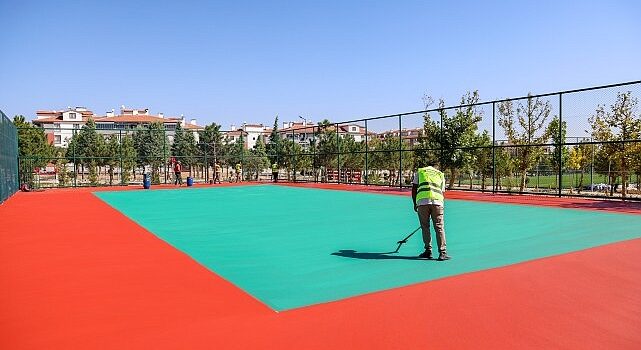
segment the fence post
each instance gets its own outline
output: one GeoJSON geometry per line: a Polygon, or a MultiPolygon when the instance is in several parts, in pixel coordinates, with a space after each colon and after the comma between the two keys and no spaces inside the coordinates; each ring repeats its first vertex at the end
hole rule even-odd
{"type": "Polygon", "coordinates": [[[204,150],[204,169],[205,183],[208,183],[209,179],[208,174],[209,166],[208,168],[207,153],[208,144],[206,143],[205,143],[203,148],[204,150]]]}
{"type": "Polygon", "coordinates": [[[335,124],[337,137],[337,160],[338,178],[337,180],[340,185],[341,179],[341,175],[340,156],[341,151],[340,146],[339,128],[339,124],[337,123],[335,124]]]}
{"type": "Polygon", "coordinates": [[[443,150],[444,152],[443,145],[443,109],[439,109],[440,128],[439,131],[439,167],[444,170],[443,167],[442,163],[441,163],[443,159],[443,150]]]}
{"type": "Polygon", "coordinates": [[[399,170],[398,177],[399,185],[399,189],[402,189],[402,158],[403,154],[402,145],[402,119],[401,115],[398,116],[399,136],[399,170]]]}
{"type": "Polygon", "coordinates": [[[564,144],[564,140],[562,140],[562,128],[563,130],[562,123],[562,93],[559,93],[559,116],[558,135],[559,141],[557,146],[558,148],[557,156],[558,166],[558,196],[561,197],[562,195],[562,174],[563,176],[562,169],[562,145],[564,144]]]}
{"type": "Polygon", "coordinates": [[[289,163],[293,173],[292,174],[292,179],[295,183],[296,182],[295,177],[295,171],[296,171],[294,163],[295,161],[294,151],[295,147],[295,133],[294,126],[292,123],[292,140],[290,152],[289,157],[289,163]]]}
{"type": "Polygon", "coordinates": [[[590,140],[591,144],[591,153],[590,172],[590,190],[593,191],[594,191],[593,185],[594,185],[593,177],[594,167],[594,146],[593,139],[591,136],[590,140]]]}
{"type": "Polygon", "coordinates": [[[17,148],[16,152],[17,170],[17,183],[19,189],[21,185],[21,162],[22,158],[20,156],[20,142],[19,133],[20,129],[17,127],[15,127],[16,131],[16,142],[17,148]]]}
{"type": "Polygon", "coordinates": [[[73,129],[72,134],[72,153],[74,168],[74,187],[77,187],[77,170],[76,161],[75,146],[76,142],[73,142],[76,136],[76,129],[73,129]]]}
{"type": "Polygon", "coordinates": [[[365,179],[365,184],[367,185],[369,184],[368,167],[368,121],[366,118],[365,123],[365,175],[364,173],[365,179]]]}
{"type": "Polygon", "coordinates": [[[314,145],[312,149],[312,153],[313,159],[312,158],[313,166],[312,164],[314,177],[314,182],[317,183],[319,182],[319,177],[317,176],[318,172],[317,173],[316,158],[316,151],[318,139],[318,137],[320,133],[320,125],[318,131],[318,136],[315,130],[316,127],[312,126],[312,134],[314,145]]]}
{"type": "Polygon", "coordinates": [[[119,147],[120,167],[120,171],[121,185],[124,185],[124,170],[123,166],[122,147],[122,129],[120,129],[119,132],[119,147]]]}
{"type": "Polygon", "coordinates": [[[163,123],[163,157],[162,161],[164,170],[164,184],[167,184],[168,171],[166,161],[166,141],[167,137],[166,132],[167,130],[163,123]]]}
{"type": "Polygon", "coordinates": [[[495,152],[496,148],[496,144],[495,127],[496,123],[495,116],[495,102],[492,102],[492,116],[493,120],[492,131],[492,165],[493,163],[492,170],[492,192],[496,194],[496,157],[495,152]]]}

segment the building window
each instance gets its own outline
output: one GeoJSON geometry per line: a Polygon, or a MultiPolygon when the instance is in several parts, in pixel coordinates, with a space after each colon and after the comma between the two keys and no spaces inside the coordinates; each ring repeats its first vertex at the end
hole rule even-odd
{"type": "Polygon", "coordinates": [[[69,113],[69,118],[72,119],[76,119],[76,113],[72,112],[73,113],[69,113]]]}
{"type": "Polygon", "coordinates": [[[60,123],[54,123],[54,128],[59,130],[60,128],[60,123]]]}
{"type": "Polygon", "coordinates": [[[73,129],[80,129],[80,124],[73,124],[73,129]]]}
{"type": "Polygon", "coordinates": [[[60,144],[61,142],[61,136],[59,135],[55,135],[54,138],[54,143],[56,144],[60,144]]]}
{"type": "Polygon", "coordinates": [[[351,127],[352,131],[352,132],[356,132],[357,130],[358,129],[354,126],[351,127]]]}

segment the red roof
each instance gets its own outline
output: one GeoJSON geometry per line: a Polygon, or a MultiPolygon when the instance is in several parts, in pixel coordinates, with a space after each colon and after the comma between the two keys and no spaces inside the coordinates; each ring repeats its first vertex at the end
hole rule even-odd
{"type": "Polygon", "coordinates": [[[156,116],[146,115],[142,115],[121,115],[110,117],[100,117],[95,119],[96,122],[120,122],[143,123],[150,123],[154,122],[169,123],[179,123],[179,120],[161,118],[156,116]]]}
{"type": "MultiPolygon", "coordinates": [[[[37,119],[32,121],[34,124],[43,123],[78,123],[81,121],[79,120],[73,120],[63,121],[62,119],[62,115],[55,117],[37,119]]],[[[87,122],[90,116],[84,116],[83,114],[82,121],[83,122],[87,122]]],[[[95,121],[99,118],[94,118],[95,121]]]]}

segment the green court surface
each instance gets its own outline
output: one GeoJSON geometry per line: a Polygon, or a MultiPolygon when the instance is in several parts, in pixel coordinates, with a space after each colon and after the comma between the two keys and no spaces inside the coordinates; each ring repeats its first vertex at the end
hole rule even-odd
{"type": "Polygon", "coordinates": [[[97,196],[163,240],[276,310],[285,310],[402,286],[569,252],[623,240],[641,237],[641,216],[580,210],[453,200],[447,200],[445,214],[448,251],[454,260],[444,262],[414,259],[423,250],[420,230],[394,255],[398,241],[418,227],[418,221],[408,196],[261,185],[232,187],[142,191],[98,192],[97,196]]]}

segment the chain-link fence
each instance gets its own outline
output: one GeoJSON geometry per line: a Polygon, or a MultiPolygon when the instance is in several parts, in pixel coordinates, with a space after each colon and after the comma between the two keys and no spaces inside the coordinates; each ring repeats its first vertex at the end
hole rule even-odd
{"type": "Polygon", "coordinates": [[[13,124],[1,110],[0,113],[0,196],[0,203],[4,202],[4,201],[18,190],[18,157],[17,134],[17,130],[13,124]]]}
{"type": "Polygon", "coordinates": [[[347,183],[401,187],[410,187],[415,168],[434,163],[445,173],[448,188],[499,193],[526,193],[562,196],[576,196],[641,198],[641,119],[638,106],[641,80],[627,83],[479,103],[477,93],[465,94],[460,105],[438,107],[421,111],[334,123],[326,120],[317,124],[300,123],[271,133],[265,132],[251,149],[247,134],[241,130],[224,131],[208,127],[203,130],[187,130],[178,136],[176,130],[157,125],[129,129],[116,127],[109,129],[94,128],[43,130],[47,134],[58,135],[65,144],[45,166],[33,166],[41,158],[26,156],[20,159],[20,170],[37,176],[21,176],[41,187],[110,185],[140,183],[144,175],[150,176],[153,183],[174,183],[175,164],[179,162],[183,177],[189,176],[194,182],[231,181],[269,181],[276,172],[281,181],[347,183]]]}

